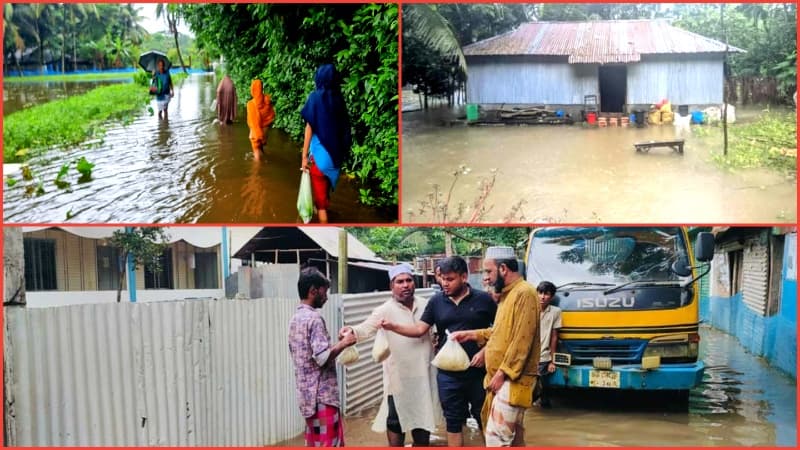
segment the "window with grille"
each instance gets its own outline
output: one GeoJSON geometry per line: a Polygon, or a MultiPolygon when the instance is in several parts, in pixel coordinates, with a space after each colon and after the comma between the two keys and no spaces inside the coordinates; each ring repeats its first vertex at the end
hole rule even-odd
{"type": "Polygon", "coordinates": [[[120,282],[120,272],[123,268],[121,259],[122,254],[119,248],[110,246],[97,246],[97,260],[96,262],[97,270],[98,290],[118,290],[120,282]]]}
{"type": "Polygon", "coordinates": [[[28,238],[23,239],[25,281],[27,291],[38,291],[57,290],[55,240],[50,239],[28,238]]]}
{"type": "Polygon", "coordinates": [[[196,289],[215,289],[219,288],[218,275],[217,253],[194,253],[195,263],[194,276],[196,289]]]}

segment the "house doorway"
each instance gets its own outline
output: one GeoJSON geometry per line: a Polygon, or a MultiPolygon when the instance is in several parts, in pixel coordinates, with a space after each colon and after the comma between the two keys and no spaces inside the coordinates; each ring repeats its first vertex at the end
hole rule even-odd
{"type": "Polygon", "coordinates": [[[599,66],[599,73],[600,99],[601,112],[614,112],[621,113],[626,100],[627,67],[623,65],[613,65],[609,66],[599,66]]]}

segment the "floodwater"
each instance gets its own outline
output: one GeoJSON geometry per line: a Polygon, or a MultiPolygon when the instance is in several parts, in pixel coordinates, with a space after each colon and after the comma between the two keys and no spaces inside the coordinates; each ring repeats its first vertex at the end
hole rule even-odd
{"type": "Polygon", "coordinates": [[[123,80],[83,81],[59,81],[37,82],[30,83],[26,82],[3,83],[3,114],[7,115],[25,108],[46,102],[82,94],[97,87],[124,82],[130,82],[130,79],[123,80]]]}
{"type": "Polygon", "coordinates": [[[654,149],[647,153],[636,153],[633,144],[640,141],[675,139],[677,132],[672,125],[625,128],[585,128],[581,126],[448,126],[454,115],[447,107],[403,114],[402,207],[404,221],[419,223],[432,222],[432,216],[428,207],[421,213],[420,203],[426,200],[436,184],[446,191],[454,180],[452,175],[462,164],[468,168],[458,179],[449,208],[451,217],[460,202],[467,207],[466,218],[478,197],[481,180],[489,179],[496,168],[496,182],[484,205],[489,210],[482,222],[502,222],[516,204],[525,201],[516,220],[531,222],[682,223],[751,223],[794,222],[796,218],[797,181],[793,176],[765,169],[732,172],[721,169],[711,159],[712,152],[721,152],[723,138],[691,131],[687,136],[683,157],[667,148],[654,149]]]}
{"type": "MultiPolygon", "coordinates": [[[[582,391],[573,395],[554,393],[552,409],[530,408],[525,415],[525,442],[527,446],[633,446],[640,447],[659,446],[682,447],[707,446],[796,446],[796,382],[746,351],[733,337],[706,327],[701,329],[701,355],[706,365],[703,384],[691,392],[688,407],[668,404],[669,398],[638,393],[632,396],[620,396],[618,391],[582,391]]],[[[348,446],[386,446],[385,436],[370,430],[375,411],[370,411],[360,416],[347,419],[345,430],[345,441],[348,446]]],[[[480,434],[467,428],[465,444],[469,446],[482,446],[480,434]]],[[[303,436],[278,444],[284,446],[303,446],[303,436]]],[[[447,443],[444,435],[433,435],[431,445],[443,446],[447,443]]]]}
{"type": "MultiPolygon", "coordinates": [[[[41,159],[32,163],[37,174],[45,180],[45,194],[37,197],[26,197],[22,182],[4,190],[4,214],[6,222],[23,223],[102,222],[129,223],[299,223],[296,205],[300,176],[300,146],[279,130],[270,130],[265,151],[267,157],[260,162],[254,160],[245,119],[245,108],[241,104],[237,124],[221,126],[213,122],[216,114],[209,108],[216,95],[216,84],[213,75],[196,74],[177,84],[175,95],[169,106],[169,119],[164,121],[146,112],[134,118],[128,126],[112,125],[102,140],[86,143],[79,149],[49,152],[41,159]],[[53,182],[61,165],[83,156],[95,165],[92,182],[77,184],[77,175],[70,175],[71,190],[58,190],[53,182]]],[[[374,209],[358,204],[358,188],[354,180],[342,176],[332,197],[328,221],[343,223],[384,223],[396,220],[397,212],[374,209]]],[[[238,87],[239,98],[248,99],[249,88],[238,87]]]]}

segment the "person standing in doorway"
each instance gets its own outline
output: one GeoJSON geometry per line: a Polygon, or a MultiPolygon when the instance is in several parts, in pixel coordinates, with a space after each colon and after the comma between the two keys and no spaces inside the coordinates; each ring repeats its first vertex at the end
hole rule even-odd
{"type": "Polygon", "coordinates": [[[301,112],[305,125],[304,141],[302,152],[301,170],[310,172],[312,184],[312,195],[320,223],[327,223],[331,191],[335,190],[343,163],[349,154],[352,142],[350,121],[344,99],[340,89],[340,79],[332,63],[320,66],[315,75],[315,90],[309,96],[301,112]]]}
{"type": "MultiPolygon", "coordinates": [[[[439,416],[435,368],[431,365],[433,350],[430,332],[413,338],[393,333],[386,333],[390,354],[383,362],[383,391],[382,402],[372,428],[376,432],[386,431],[389,447],[404,447],[406,432],[411,432],[414,446],[430,446],[430,432],[435,430],[436,420],[439,416]]],[[[343,336],[352,331],[360,342],[375,335],[384,321],[405,325],[412,325],[420,320],[428,301],[415,295],[415,286],[412,269],[407,263],[390,267],[389,275],[392,298],[374,310],[364,322],[355,326],[342,328],[339,335],[343,336]]]]}
{"type": "Polygon", "coordinates": [[[294,367],[297,399],[300,411],[306,421],[305,440],[308,447],[333,447],[344,446],[344,435],[335,362],[337,356],[346,348],[355,343],[356,339],[352,333],[345,333],[337,344],[331,345],[325,321],[318,310],[326,303],[330,283],[318,269],[311,267],[302,270],[298,282],[298,292],[301,302],[290,322],[288,341],[294,367]]]}
{"type": "Polygon", "coordinates": [[[561,309],[551,304],[551,302],[556,292],[556,287],[552,282],[546,281],[541,281],[537,287],[537,291],[540,301],[540,346],[541,350],[540,354],[538,370],[540,391],[539,396],[539,403],[542,408],[551,408],[551,403],[548,394],[548,381],[551,374],[555,372],[556,368],[553,358],[557,348],[558,336],[558,332],[561,327],[561,309]]]}
{"type": "MultiPolygon", "coordinates": [[[[440,261],[437,265],[442,291],[435,294],[429,301],[419,321],[412,325],[403,325],[388,321],[382,322],[382,328],[409,337],[418,337],[427,333],[435,325],[437,333],[437,352],[441,350],[447,339],[446,331],[471,330],[491,327],[498,307],[487,293],[473,288],[468,283],[468,269],[466,261],[457,255],[440,261]]],[[[484,351],[474,342],[466,342],[463,347],[471,361],[470,366],[466,371],[460,372],[437,369],[437,381],[439,397],[446,422],[448,447],[463,447],[463,428],[470,415],[477,419],[480,428],[480,415],[486,392],[482,384],[486,374],[484,366],[484,351]]]]}
{"type": "Polygon", "coordinates": [[[152,76],[156,78],[159,89],[156,99],[158,114],[159,119],[168,119],[168,105],[172,97],[174,97],[174,86],[169,72],[165,68],[165,63],[163,59],[158,59],[157,64],[157,70],[152,76]]]}
{"type": "Polygon", "coordinates": [[[251,93],[252,99],[247,102],[247,123],[250,131],[249,136],[255,161],[260,161],[266,141],[266,130],[273,122],[275,117],[275,113],[270,96],[263,93],[263,84],[261,80],[256,79],[251,81],[251,93]]]}
{"type": "Polygon", "coordinates": [[[533,388],[537,381],[540,350],[539,329],[540,306],[536,290],[522,278],[514,250],[510,247],[489,247],[484,258],[484,270],[491,284],[500,295],[497,314],[493,327],[478,330],[456,331],[449,337],[459,342],[477,341],[479,345],[486,344],[485,361],[487,374],[484,382],[487,392],[481,415],[487,447],[524,446],[524,431],[523,422],[525,410],[532,405],[533,388]]]}
{"type": "Polygon", "coordinates": [[[218,85],[216,98],[217,102],[216,106],[217,118],[221,124],[232,124],[236,117],[238,99],[235,87],[232,80],[228,74],[225,75],[218,85]]]}

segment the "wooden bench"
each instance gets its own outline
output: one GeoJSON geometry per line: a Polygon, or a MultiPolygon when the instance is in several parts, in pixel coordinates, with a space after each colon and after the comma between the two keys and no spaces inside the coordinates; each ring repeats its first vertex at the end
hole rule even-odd
{"type": "Polygon", "coordinates": [[[648,152],[650,149],[658,147],[667,147],[680,154],[684,154],[684,139],[677,139],[679,140],[663,141],[652,141],[635,143],[634,145],[637,152],[648,152]]]}

